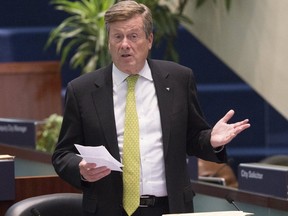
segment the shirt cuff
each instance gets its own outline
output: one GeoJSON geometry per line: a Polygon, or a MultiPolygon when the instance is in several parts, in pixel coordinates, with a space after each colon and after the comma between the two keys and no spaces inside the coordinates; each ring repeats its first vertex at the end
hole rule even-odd
{"type": "Polygon", "coordinates": [[[87,181],[81,174],[81,180],[87,182],[87,181]]]}
{"type": "Polygon", "coordinates": [[[215,152],[216,154],[221,152],[224,148],[224,145],[213,149],[214,150],[214,154],[215,152]]]}

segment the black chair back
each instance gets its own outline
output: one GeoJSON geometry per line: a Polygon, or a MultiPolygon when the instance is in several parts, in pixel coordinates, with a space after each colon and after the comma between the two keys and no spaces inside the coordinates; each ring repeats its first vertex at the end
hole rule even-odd
{"type": "Polygon", "coordinates": [[[65,216],[82,216],[82,194],[72,193],[54,193],[56,194],[51,194],[38,196],[25,199],[14,204],[8,209],[4,216],[65,216]]]}

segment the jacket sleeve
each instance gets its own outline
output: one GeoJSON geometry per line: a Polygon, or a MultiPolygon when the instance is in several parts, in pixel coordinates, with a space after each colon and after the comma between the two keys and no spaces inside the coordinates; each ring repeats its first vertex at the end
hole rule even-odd
{"type": "Polygon", "coordinates": [[[200,158],[205,160],[212,161],[220,163],[227,161],[226,149],[225,148],[217,154],[210,143],[211,134],[211,130],[212,132],[211,126],[207,123],[205,119],[198,100],[196,82],[192,71],[190,74],[188,85],[188,107],[189,111],[188,118],[188,127],[187,135],[188,133],[187,152],[188,155],[193,155],[200,158]]]}
{"type": "Polygon", "coordinates": [[[81,188],[81,178],[79,168],[79,163],[83,159],[76,155],[78,153],[74,145],[75,143],[82,144],[82,133],[80,115],[78,110],[77,101],[75,96],[73,92],[73,86],[69,83],[67,87],[67,90],[65,98],[65,109],[63,118],[63,122],[61,128],[59,138],[54,152],[52,156],[52,163],[57,174],[63,179],[72,185],[77,188],[81,188]]]}

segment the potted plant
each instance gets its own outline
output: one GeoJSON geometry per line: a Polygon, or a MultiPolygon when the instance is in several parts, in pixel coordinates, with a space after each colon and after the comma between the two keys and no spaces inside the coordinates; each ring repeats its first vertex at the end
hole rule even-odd
{"type": "Polygon", "coordinates": [[[37,129],[36,150],[37,150],[49,153],[53,153],[54,150],[57,143],[58,138],[63,118],[61,115],[55,114],[51,114],[48,118],[44,119],[44,121],[39,125],[37,129]]]}

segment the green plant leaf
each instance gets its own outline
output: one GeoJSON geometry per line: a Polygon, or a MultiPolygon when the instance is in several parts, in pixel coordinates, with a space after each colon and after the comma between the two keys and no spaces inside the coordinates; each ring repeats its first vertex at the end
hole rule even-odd
{"type": "Polygon", "coordinates": [[[63,119],[63,117],[59,115],[55,114],[51,114],[48,118],[44,119],[43,124],[41,124],[38,128],[37,133],[36,150],[39,150],[44,152],[53,153],[54,150],[57,142],[60,131],[61,126],[63,119]]]}

